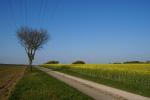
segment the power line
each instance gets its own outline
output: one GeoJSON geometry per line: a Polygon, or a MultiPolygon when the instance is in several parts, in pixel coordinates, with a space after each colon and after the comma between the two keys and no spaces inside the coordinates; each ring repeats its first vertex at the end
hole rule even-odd
{"type": "Polygon", "coordinates": [[[40,10],[40,16],[39,14],[40,18],[40,22],[39,20],[40,27],[46,24],[47,20],[46,22],[46,19],[49,18],[48,20],[53,18],[55,14],[56,10],[57,9],[60,2],[60,0],[56,0],[54,7],[51,11],[51,13],[49,17],[47,16],[48,14],[49,13],[45,11],[49,11],[48,6],[49,3],[48,0],[43,0],[41,1],[40,10]],[[42,1],[43,1],[43,2],[42,3],[42,1]]]}
{"type": "Polygon", "coordinates": [[[28,8],[29,13],[28,11],[29,17],[28,15],[29,21],[30,22],[28,22],[31,27],[31,21],[33,21],[32,18],[34,19],[34,13],[33,8],[34,10],[34,5],[31,4],[33,4],[32,1],[34,0],[29,0],[28,2],[28,6],[29,10],[28,8]]]}
{"type": "Polygon", "coordinates": [[[22,1],[21,4],[22,10],[21,8],[22,12],[21,10],[22,16],[22,20],[23,26],[26,26],[26,14],[25,5],[25,1],[24,0],[20,0],[22,1]]]}
{"type": "Polygon", "coordinates": [[[45,15],[48,2],[47,0],[42,0],[44,1],[43,4],[43,9],[41,15],[41,26],[43,26],[45,21],[45,15]]]}
{"type": "Polygon", "coordinates": [[[8,4],[10,13],[11,14],[10,18],[12,19],[12,24],[16,27],[14,28],[19,28],[17,26],[17,22],[15,18],[15,15],[13,9],[14,11],[13,4],[12,0],[8,0],[8,4]]]}
{"type": "MultiPolygon", "coordinates": [[[[26,0],[22,0],[19,2],[19,7],[21,8],[17,8],[17,7],[18,5],[17,5],[14,6],[13,2],[14,4],[13,0],[8,0],[9,8],[11,16],[11,18],[15,27],[18,28],[18,27],[17,23],[19,19],[16,19],[15,16],[15,12],[18,16],[17,12],[17,10],[19,11],[21,12],[18,14],[22,14],[20,15],[21,17],[21,22],[25,24],[23,25],[26,26],[29,24],[28,21],[28,17],[31,19],[32,19],[32,15],[30,15],[31,17],[28,16],[29,13],[28,11],[31,10],[32,7],[34,7],[33,5],[31,8],[27,8],[31,6],[28,4],[32,3],[30,4],[36,4],[33,2],[29,2],[26,0]],[[16,8],[18,9],[16,10],[14,9],[16,8]]],[[[57,7],[58,9],[58,5],[60,1],[61,0],[56,0],[55,5],[51,11],[51,13],[49,17],[47,16],[49,12],[46,11],[49,11],[48,6],[49,3],[48,0],[40,0],[39,10],[37,7],[37,12],[38,15],[36,16],[38,24],[37,22],[37,26],[38,25],[41,27],[47,23],[44,22],[47,22],[47,18],[49,18],[48,20],[53,18],[55,14],[57,7]]],[[[36,12],[36,11],[32,11],[35,12],[36,12]]]]}
{"type": "Polygon", "coordinates": [[[51,18],[53,18],[56,12],[56,8],[57,9],[60,2],[60,0],[56,0],[56,2],[53,10],[52,11],[51,18]]]}
{"type": "MultiPolygon", "coordinates": [[[[59,6],[59,4],[61,0],[56,0],[54,7],[53,9],[52,7],[51,13],[49,17],[47,15],[48,15],[48,11],[45,15],[45,18],[47,16],[49,21],[51,19],[52,20],[54,18],[56,11],[59,6]]],[[[48,10],[48,4],[50,3],[47,3],[46,9],[48,10]]],[[[46,22],[46,20],[44,21],[46,22]]],[[[45,23],[45,24],[46,24],[47,23],[45,23]]]]}
{"type": "MultiPolygon", "coordinates": [[[[19,0],[19,12],[18,13],[20,18],[24,17],[24,13],[23,10],[24,6],[23,8],[23,0],[19,0]]],[[[20,20],[20,22],[22,25],[21,26],[25,25],[25,23],[24,18],[20,20]]]]}
{"type": "Polygon", "coordinates": [[[39,18],[40,16],[39,20],[40,18],[39,22],[40,28],[42,24],[42,14],[44,2],[46,0],[41,0],[40,13],[40,14],[39,18]]]}
{"type": "Polygon", "coordinates": [[[28,26],[28,18],[27,13],[28,15],[27,11],[28,13],[27,8],[27,0],[24,0],[25,13],[25,25],[28,26]]]}

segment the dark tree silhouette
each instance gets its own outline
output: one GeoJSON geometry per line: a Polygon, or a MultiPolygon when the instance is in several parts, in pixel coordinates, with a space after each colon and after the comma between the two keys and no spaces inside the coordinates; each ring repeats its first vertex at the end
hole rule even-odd
{"type": "Polygon", "coordinates": [[[85,64],[85,62],[80,60],[78,60],[72,63],[73,64],[85,64]]]}
{"type": "Polygon", "coordinates": [[[34,29],[27,27],[22,27],[18,29],[17,32],[17,36],[21,45],[23,46],[27,54],[29,62],[29,66],[31,69],[32,72],[32,63],[34,59],[35,54],[38,49],[42,48],[43,45],[48,42],[49,37],[47,31],[43,29],[40,30],[34,29]]]}
{"type": "Polygon", "coordinates": [[[59,61],[51,60],[53,61],[49,61],[44,64],[59,64],[59,61]]]}

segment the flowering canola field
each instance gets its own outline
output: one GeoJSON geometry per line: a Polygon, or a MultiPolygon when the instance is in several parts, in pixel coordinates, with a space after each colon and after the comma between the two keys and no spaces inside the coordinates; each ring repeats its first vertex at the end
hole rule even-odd
{"type": "Polygon", "coordinates": [[[150,64],[72,64],[68,65],[60,64],[44,64],[42,66],[56,70],[69,74],[77,76],[91,80],[104,84],[109,85],[113,87],[120,88],[129,91],[133,92],[150,97],[150,64]]]}

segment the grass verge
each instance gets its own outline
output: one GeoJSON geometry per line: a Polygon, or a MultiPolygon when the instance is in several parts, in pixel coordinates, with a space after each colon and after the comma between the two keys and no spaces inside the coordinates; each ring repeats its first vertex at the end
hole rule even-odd
{"type": "Polygon", "coordinates": [[[35,68],[34,67],[33,72],[30,72],[29,69],[27,69],[25,74],[21,80],[19,81],[14,90],[11,94],[9,98],[9,100],[91,100],[93,99],[85,95],[73,88],[58,80],[52,77],[51,77],[43,72],[35,68]]]}

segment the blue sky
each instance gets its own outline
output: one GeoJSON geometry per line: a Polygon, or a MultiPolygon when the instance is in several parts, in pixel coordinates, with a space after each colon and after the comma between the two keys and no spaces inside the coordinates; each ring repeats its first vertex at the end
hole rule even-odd
{"type": "Polygon", "coordinates": [[[62,63],[70,63],[76,60],[83,60],[89,63],[107,63],[124,61],[131,60],[150,60],[150,45],[149,47],[150,39],[150,0],[1,0],[0,3],[0,59],[0,63],[27,63],[27,57],[23,48],[19,44],[15,34],[16,30],[21,26],[29,26],[35,28],[42,28],[47,29],[50,35],[51,35],[51,39],[41,50],[37,52],[34,63],[38,64],[45,62],[49,60],[58,60],[62,63]]]}

